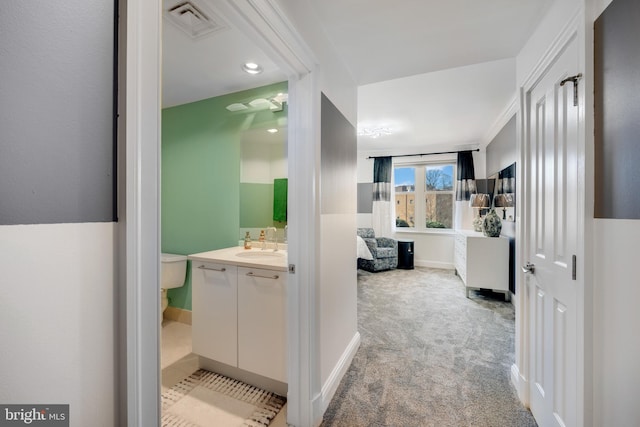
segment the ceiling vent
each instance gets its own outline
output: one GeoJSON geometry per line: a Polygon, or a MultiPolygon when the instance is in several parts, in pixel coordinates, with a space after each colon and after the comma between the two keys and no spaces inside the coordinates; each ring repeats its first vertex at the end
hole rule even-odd
{"type": "Polygon", "coordinates": [[[208,34],[228,28],[221,17],[192,0],[186,1],[172,2],[167,6],[166,0],[164,13],[168,20],[194,39],[199,38],[208,34]]]}

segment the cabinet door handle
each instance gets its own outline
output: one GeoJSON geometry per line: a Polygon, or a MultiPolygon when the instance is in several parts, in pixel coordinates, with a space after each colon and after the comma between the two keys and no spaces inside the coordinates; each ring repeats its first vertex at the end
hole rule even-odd
{"type": "Polygon", "coordinates": [[[253,273],[253,272],[249,272],[245,274],[248,276],[261,278],[270,279],[276,280],[279,279],[279,275],[267,276],[259,275],[253,273]]]}
{"type": "Polygon", "coordinates": [[[213,271],[224,272],[226,271],[226,268],[223,267],[219,269],[214,268],[210,268],[203,265],[202,265],[198,267],[200,269],[213,271]]]}

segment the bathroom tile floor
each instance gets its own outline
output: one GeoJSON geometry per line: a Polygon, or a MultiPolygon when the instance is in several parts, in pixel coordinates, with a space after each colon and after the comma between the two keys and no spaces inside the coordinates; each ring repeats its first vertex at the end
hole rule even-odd
{"type": "MultiPolygon", "coordinates": [[[[186,324],[170,320],[164,320],[162,324],[161,345],[162,392],[164,392],[198,369],[198,356],[192,353],[191,336],[191,326],[186,324]]],[[[270,427],[286,427],[286,411],[287,407],[286,404],[270,424],[270,427]]]]}

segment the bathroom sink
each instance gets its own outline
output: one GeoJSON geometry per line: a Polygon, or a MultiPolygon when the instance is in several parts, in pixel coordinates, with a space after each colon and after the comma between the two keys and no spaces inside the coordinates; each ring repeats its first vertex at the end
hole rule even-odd
{"type": "Polygon", "coordinates": [[[265,251],[256,251],[240,252],[235,255],[242,258],[285,258],[285,252],[274,252],[270,250],[265,251]]]}

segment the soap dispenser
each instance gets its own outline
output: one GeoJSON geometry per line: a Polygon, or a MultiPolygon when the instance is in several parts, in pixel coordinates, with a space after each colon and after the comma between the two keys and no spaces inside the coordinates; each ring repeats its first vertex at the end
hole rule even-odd
{"type": "Polygon", "coordinates": [[[251,238],[249,232],[250,231],[247,231],[244,238],[244,249],[251,249],[251,238]]]}

